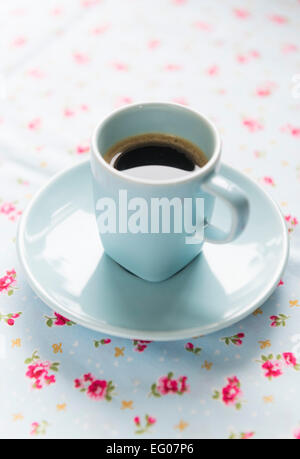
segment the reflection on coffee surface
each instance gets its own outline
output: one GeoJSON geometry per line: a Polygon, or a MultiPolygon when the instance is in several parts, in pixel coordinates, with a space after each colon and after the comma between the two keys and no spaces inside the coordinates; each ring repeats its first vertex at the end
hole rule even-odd
{"type": "Polygon", "coordinates": [[[156,133],[150,133],[131,137],[122,140],[111,147],[104,156],[105,161],[117,170],[121,171],[128,175],[139,178],[144,178],[154,180],[162,180],[182,177],[187,174],[194,172],[205,165],[209,161],[200,148],[191,142],[181,137],[171,135],[156,133]]]}

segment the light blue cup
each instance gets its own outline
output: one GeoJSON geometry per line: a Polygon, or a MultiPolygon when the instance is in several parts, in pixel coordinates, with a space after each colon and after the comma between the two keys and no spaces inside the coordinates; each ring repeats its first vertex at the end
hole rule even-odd
{"type": "Polygon", "coordinates": [[[162,281],[170,277],[190,263],[201,251],[204,242],[220,244],[231,242],[239,236],[247,223],[249,212],[249,204],[246,196],[240,188],[218,173],[221,154],[221,140],[215,126],[204,116],[190,109],[172,103],[142,103],[119,109],[108,116],[97,126],[92,139],[91,168],[92,168],[95,210],[97,221],[100,213],[97,203],[103,198],[110,198],[116,203],[118,216],[119,190],[126,190],[129,200],[136,197],[143,198],[149,205],[152,198],[167,198],[171,201],[174,197],[185,198],[193,198],[194,203],[191,210],[195,216],[196,198],[204,198],[203,232],[205,236],[201,242],[186,244],[186,239],[192,234],[171,232],[167,234],[161,231],[157,234],[122,232],[111,233],[100,231],[100,235],[104,249],[109,256],[129,271],[146,280],[154,282],[162,281]],[[174,135],[184,138],[197,145],[206,154],[208,161],[204,167],[177,179],[154,181],[129,176],[115,169],[104,160],[103,156],[111,146],[125,138],[146,133],[161,133],[174,135]],[[227,203],[231,211],[231,222],[230,229],[218,228],[209,223],[213,214],[216,196],[227,203]]]}

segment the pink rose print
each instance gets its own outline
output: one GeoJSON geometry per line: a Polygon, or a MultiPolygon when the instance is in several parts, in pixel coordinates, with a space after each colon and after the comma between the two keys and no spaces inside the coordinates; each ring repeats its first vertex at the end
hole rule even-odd
{"type": "Polygon", "coordinates": [[[281,286],[284,285],[284,281],[282,280],[280,280],[277,286],[281,286]]]}
{"type": "Polygon", "coordinates": [[[243,432],[239,434],[232,432],[230,435],[229,439],[233,439],[246,440],[254,438],[255,432],[243,432]]]}
{"type": "Polygon", "coordinates": [[[34,422],[33,424],[32,422],[30,435],[35,436],[41,435],[45,435],[47,431],[47,427],[50,425],[45,421],[40,422],[42,423],[34,422]]]}
{"type": "Polygon", "coordinates": [[[254,119],[249,118],[243,120],[243,125],[247,128],[249,132],[253,133],[263,130],[263,126],[259,121],[254,119]]]}
{"type": "Polygon", "coordinates": [[[227,378],[228,384],[222,388],[221,392],[217,390],[214,393],[212,398],[215,400],[220,400],[227,406],[234,406],[239,411],[242,407],[241,399],[242,395],[241,386],[239,379],[235,376],[231,378],[227,378]]]}
{"type": "Polygon", "coordinates": [[[182,69],[181,65],[172,63],[170,63],[165,66],[165,70],[170,72],[174,72],[178,71],[182,69]]]}
{"type": "Polygon", "coordinates": [[[129,69],[128,65],[126,63],[119,61],[115,62],[112,65],[115,70],[122,72],[127,72],[129,69]]]}
{"type": "Polygon", "coordinates": [[[289,134],[296,138],[300,138],[300,127],[297,127],[290,124],[287,125],[281,128],[281,131],[289,134]]]}
{"type": "Polygon", "coordinates": [[[267,97],[271,95],[276,87],[276,84],[272,82],[267,82],[257,87],[256,91],[256,95],[260,97],[267,97]]]}
{"type": "Polygon", "coordinates": [[[235,16],[239,19],[246,19],[250,17],[251,15],[251,14],[248,10],[239,8],[235,8],[234,11],[235,16]]]}
{"type": "Polygon", "coordinates": [[[142,434],[147,433],[152,426],[156,423],[156,419],[146,414],[145,417],[145,423],[143,427],[139,416],[136,416],[133,421],[137,428],[135,432],[137,434],[142,434]]]}
{"type": "Polygon", "coordinates": [[[276,186],[273,178],[268,176],[266,176],[262,178],[262,181],[265,185],[274,186],[272,187],[276,186]]]}
{"type": "Polygon", "coordinates": [[[148,47],[150,50],[154,50],[158,48],[161,44],[160,40],[156,39],[153,39],[148,42],[148,47]]]}
{"type": "Polygon", "coordinates": [[[282,355],[278,354],[275,359],[273,354],[266,356],[262,355],[260,361],[258,361],[261,365],[264,372],[264,376],[271,381],[273,378],[277,378],[283,375],[284,368],[292,367],[295,371],[300,371],[300,364],[297,363],[297,360],[293,353],[283,353],[282,355]]]}
{"type": "Polygon", "coordinates": [[[270,325],[272,328],[281,327],[281,326],[284,327],[286,326],[286,322],[290,317],[283,314],[280,314],[277,316],[274,315],[270,317],[271,323],[271,325],[270,325]]]}
{"type": "Polygon", "coordinates": [[[84,65],[89,63],[90,59],[88,55],[84,53],[79,52],[75,52],[73,55],[73,57],[76,63],[80,65],[84,65]]]}
{"type": "Polygon", "coordinates": [[[16,37],[12,43],[13,46],[18,47],[24,46],[27,42],[27,39],[24,37],[17,37],[17,39],[16,37]]]}
{"type": "Polygon", "coordinates": [[[152,341],[140,340],[133,340],[134,350],[135,351],[141,353],[145,351],[147,349],[148,345],[148,344],[152,343],[152,341]]]}
{"type": "Polygon", "coordinates": [[[295,228],[298,224],[299,223],[297,218],[289,214],[285,216],[285,220],[287,223],[288,227],[288,231],[289,233],[293,232],[295,228]]]}
{"type": "Polygon", "coordinates": [[[95,348],[99,348],[101,346],[106,345],[111,343],[111,339],[107,338],[108,339],[102,339],[98,341],[96,340],[94,340],[94,346],[95,348]]]}
{"type": "Polygon", "coordinates": [[[206,22],[202,21],[198,21],[194,23],[194,27],[195,27],[199,30],[203,31],[207,31],[208,32],[212,30],[212,25],[206,22]]]}
{"type": "Polygon", "coordinates": [[[187,384],[187,376],[181,376],[174,380],[174,375],[171,371],[168,375],[160,377],[157,383],[152,384],[151,389],[150,395],[152,395],[156,397],[160,397],[171,393],[181,395],[189,391],[189,387],[187,384]]]}
{"type": "Polygon", "coordinates": [[[300,127],[297,127],[289,124],[287,125],[281,129],[283,131],[281,132],[286,132],[293,136],[294,137],[300,138],[300,127]]]}
{"type": "Polygon", "coordinates": [[[32,77],[37,79],[41,79],[45,77],[45,76],[44,72],[39,69],[31,69],[33,70],[29,70],[28,75],[32,77]]]}
{"type": "Polygon", "coordinates": [[[231,343],[232,344],[236,346],[241,346],[243,343],[242,339],[246,336],[245,335],[244,333],[239,333],[237,334],[229,337],[225,337],[221,338],[221,340],[222,342],[223,340],[228,347],[231,343]]]}
{"type": "Polygon", "coordinates": [[[79,154],[84,154],[89,152],[90,150],[90,146],[88,145],[78,145],[76,149],[76,153],[79,154]]]}
{"type": "Polygon", "coordinates": [[[131,104],[133,103],[133,99],[131,97],[127,96],[122,96],[124,97],[119,97],[116,102],[115,106],[118,107],[120,107],[126,105],[131,104]]]}
{"type": "Polygon", "coordinates": [[[208,75],[214,77],[212,76],[217,76],[219,73],[219,67],[217,65],[213,65],[209,67],[206,72],[208,75]]]}
{"type": "Polygon", "coordinates": [[[186,106],[190,105],[189,104],[186,98],[182,97],[175,97],[172,101],[175,103],[186,106]]]}
{"type": "Polygon", "coordinates": [[[59,367],[60,363],[56,362],[52,363],[48,361],[41,361],[37,351],[34,351],[31,357],[25,360],[25,364],[28,365],[26,376],[27,377],[32,380],[32,388],[40,390],[55,383],[56,381],[55,375],[52,375],[48,372],[58,372],[59,367]]]}
{"type": "Polygon", "coordinates": [[[285,54],[294,53],[292,52],[297,52],[299,49],[297,45],[289,43],[288,43],[284,45],[283,44],[282,51],[285,54]]]}
{"type": "MultiPolygon", "coordinates": [[[[0,278],[0,293],[3,293],[9,295],[7,296],[11,296],[17,288],[16,285],[16,272],[13,268],[12,270],[7,270],[5,275],[4,276],[0,278]]],[[[0,214],[1,212],[1,207],[0,209],[0,214]]]]}
{"type": "Polygon", "coordinates": [[[293,368],[297,367],[297,360],[293,353],[283,353],[282,355],[284,359],[286,365],[288,366],[295,367],[293,368]]]}
{"type": "Polygon", "coordinates": [[[58,326],[63,326],[68,325],[66,326],[71,326],[75,325],[75,323],[61,315],[55,312],[54,311],[54,316],[56,317],[51,317],[45,316],[46,320],[47,318],[46,324],[50,329],[53,325],[58,326]]]}
{"type": "Polygon", "coordinates": [[[185,345],[186,352],[187,351],[196,355],[199,355],[201,353],[202,349],[203,348],[197,347],[195,347],[193,343],[189,342],[185,345]]]}
{"type": "Polygon", "coordinates": [[[100,0],[82,0],[81,3],[83,7],[88,8],[96,5],[100,3],[102,1],[100,0]]]}
{"type": "Polygon", "coordinates": [[[295,428],[294,435],[293,433],[295,439],[296,439],[300,440],[300,427],[296,429],[295,428]]]}
{"type": "Polygon", "coordinates": [[[1,314],[0,312],[0,323],[2,320],[9,326],[14,326],[15,324],[15,320],[21,316],[22,314],[20,311],[19,313],[11,314],[13,313],[7,314],[1,314]]]}
{"type": "Polygon", "coordinates": [[[98,401],[102,400],[111,401],[114,394],[113,392],[115,388],[112,381],[100,380],[96,379],[93,375],[89,373],[84,375],[82,379],[75,379],[74,382],[75,388],[80,390],[80,392],[85,392],[87,396],[94,401],[98,401]]]}
{"type": "Polygon", "coordinates": [[[3,202],[5,203],[0,204],[0,214],[4,215],[11,221],[16,221],[18,217],[22,214],[22,211],[19,211],[16,206],[15,203],[7,202],[3,202]]]}
{"type": "Polygon", "coordinates": [[[273,15],[271,15],[270,18],[271,22],[273,22],[280,25],[286,24],[288,21],[289,20],[285,17],[281,15],[275,14],[273,15]]]}
{"type": "Polygon", "coordinates": [[[260,52],[257,50],[252,50],[244,54],[239,54],[237,55],[237,59],[238,63],[243,64],[250,62],[251,60],[260,58],[260,52]]]}
{"type": "Polygon", "coordinates": [[[42,122],[40,118],[35,118],[37,119],[34,119],[28,123],[28,129],[34,131],[36,131],[41,128],[42,122]]]}
{"type": "Polygon", "coordinates": [[[109,25],[107,24],[105,25],[103,25],[95,27],[92,31],[92,34],[95,35],[101,35],[106,32],[109,28],[109,25]]]}

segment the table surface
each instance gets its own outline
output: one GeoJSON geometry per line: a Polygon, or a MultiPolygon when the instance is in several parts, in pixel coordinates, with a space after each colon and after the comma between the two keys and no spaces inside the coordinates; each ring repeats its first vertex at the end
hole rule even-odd
{"type": "Polygon", "coordinates": [[[248,438],[300,438],[300,365],[300,329],[299,241],[300,141],[300,57],[299,50],[300,2],[295,0],[225,0],[90,0],[32,1],[13,0],[0,3],[1,58],[0,65],[0,335],[1,395],[0,436],[6,438],[248,438]],[[194,340],[165,343],[140,343],[104,336],[67,322],[50,310],[32,292],[17,261],[15,243],[17,225],[22,212],[34,194],[54,173],[87,157],[91,131],[99,119],[115,107],[142,100],[176,101],[206,113],[217,125],[223,137],[223,159],[258,181],[281,206],[290,232],[291,252],[287,270],[274,294],[255,314],[227,330],[194,340]],[[151,389],[160,396],[149,396],[151,389]]]}

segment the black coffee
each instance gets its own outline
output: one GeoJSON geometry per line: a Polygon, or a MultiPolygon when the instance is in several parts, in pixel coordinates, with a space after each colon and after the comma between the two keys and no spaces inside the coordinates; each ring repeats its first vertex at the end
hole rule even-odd
{"type": "Polygon", "coordinates": [[[185,139],[175,136],[163,134],[151,133],[127,138],[116,144],[104,155],[104,159],[112,166],[116,169],[129,175],[137,177],[157,180],[175,178],[194,171],[199,168],[204,166],[208,161],[205,155],[199,147],[185,139]]]}

